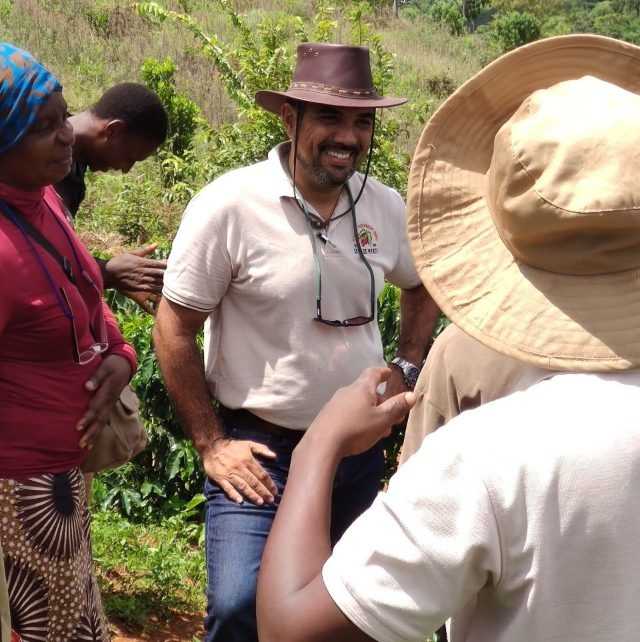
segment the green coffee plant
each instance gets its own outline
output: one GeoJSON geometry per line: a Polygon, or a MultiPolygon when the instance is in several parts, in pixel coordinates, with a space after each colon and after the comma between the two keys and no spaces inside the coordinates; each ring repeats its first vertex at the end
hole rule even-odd
{"type": "Polygon", "coordinates": [[[152,317],[141,312],[132,302],[111,290],[108,301],[116,315],[123,333],[137,351],[139,368],[131,384],[141,400],[141,413],[150,438],[148,448],[133,461],[117,469],[100,473],[94,486],[94,503],[101,509],[116,508],[128,518],[147,521],[181,514],[186,519],[195,516],[204,479],[198,456],[190,441],[183,434],[163,383],[151,341],[152,317]]]}
{"type": "Polygon", "coordinates": [[[458,36],[462,35],[465,31],[466,27],[465,22],[465,18],[460,7],[459,3],[454,0],[438,0],[431,5],[429,12],[430,15],[434,21],[441,23],[447,27],[451,35],[458,36]]]}
{"type": "Polygon", "coordinates": [[[539,21],[533,14],[526,12],[510,11],[496,17],[492,22],[490,30],[490,37],[494,43],[498,53],[503,53],[509,51],[539,38],[541,34],[541,26],[539,21]]]}
{"type": "Polygon", "coordinates": [[[175,85],[175,77],[176,67],[170,57],[163,60],[148,59],[142,64],[141,75],[144,83],[157,94],[165,107],[168,115],[169,125],[169,137],[164,147],[174,155],[181,157],[191,146],[197,128],[199,124],[200,111],[197,105],[186,96],[178,92],[175,85]]]}
{"type": "Polygon", "coordinates": [[[100,36],[107,37],[109,33],[110,13],[108,7],[86,7],[84,10],[85,18],[95,33],[100,36]]]}

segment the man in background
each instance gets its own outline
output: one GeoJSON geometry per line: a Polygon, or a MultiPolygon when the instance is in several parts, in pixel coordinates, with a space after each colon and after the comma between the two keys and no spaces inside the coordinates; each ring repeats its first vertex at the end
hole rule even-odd
{"type": "MultiPolygon", "coordinates": [[[[116,85],[107,90],[92,107],[68,118],[74,130],[73,161],[71,171],[55,188],[67,207],[71,218],[75,217],[86,195],[85,174],[88,169],[95,172],[118,170],[127,174],[136,162],[143,161],[158,149],[166,139],[168,130],[168,117],[159,97],[144,85],[126,82],[116,85]]],[[[119,254],[108,260],[96,259],[101,268],[105,287],[119,290],[141,305],[148,312],[152,311],[154,301],[161,292],[166,262],[148,258],[156,248],[155,244],[135,251],[119,254]]]]}

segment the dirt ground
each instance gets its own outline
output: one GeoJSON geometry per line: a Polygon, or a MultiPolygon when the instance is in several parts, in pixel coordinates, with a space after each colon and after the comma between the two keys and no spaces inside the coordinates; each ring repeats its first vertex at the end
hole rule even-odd
{"type": "Polygon", "coordinates": [[[152,617],[150,622],[146,626],[144,631],[131,631],[115,620],[110,623],[112,628],[112,642],[190,642],[202,639],[203,631],[202,625],[203,619],[203,614],[174,614],[167,623],[156,618],[152,617]]]}

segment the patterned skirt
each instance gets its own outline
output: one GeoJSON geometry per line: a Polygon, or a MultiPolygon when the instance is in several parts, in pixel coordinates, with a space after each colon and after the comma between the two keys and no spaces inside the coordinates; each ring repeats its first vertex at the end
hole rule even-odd
{"type": "Polygon", "coordinates": [[[110,640],[93,569],[90,533],[90,520],[82,474],[77,468],[65,473],[39,475],[24,481],[0,478],[0,542],[4,558],[12,626],[25,642],[105,642],[110,640]]]}

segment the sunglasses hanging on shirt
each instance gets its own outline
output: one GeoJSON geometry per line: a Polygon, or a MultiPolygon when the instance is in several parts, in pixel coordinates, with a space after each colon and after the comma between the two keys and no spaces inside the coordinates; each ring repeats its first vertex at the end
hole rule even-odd
{"type": "Polygon", "coordinates": [[[375,319],[375,280],[373,271],[362,250],[358,234],[355,204],[349,185],[345,183],[345,188],[349,199],[350,207],[344,214],[351,212],[354,240],[359,257],[369,274],[370,280],[370,313],[366,316],[362,315],[348,318],[343,320],[333,320],[322,318],[322,272],[317,247],[316,236],[325,243],[329,240],[325,232],[316,232],[311,221],[316,219],[310,212],[305,200],[300,196],[299,203],[304,213],[307,222],[312,245],[314,261],[314,276],[316,291],[316,315],[312,320],[334,327],[348,327],[365,325],[375,319]]]}

